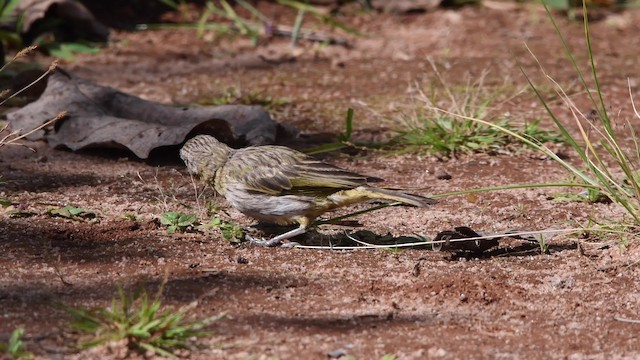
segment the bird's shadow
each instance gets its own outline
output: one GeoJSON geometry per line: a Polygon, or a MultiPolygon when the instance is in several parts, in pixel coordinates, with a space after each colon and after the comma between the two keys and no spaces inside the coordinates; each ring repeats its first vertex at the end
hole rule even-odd
{"type": "MultiPolygon", "coordinates": [[[[389,233],[381,234],[369,230],[345,231],[329,235],[321,233],[314,228],[292,240],[301,245],[325,247],[329,248],[352,247],[371,245],[391,249],[415,249],[449,253],[451,261],[463,258],[485,258],[536,255],[575,249],[575,243],[563,244],[542,244],[532,236],[520,236],[512,231],[494,235],[502,235],[491,238],[483,239],[476,239],[486,233],[462,226],[451,230],[447,229],[441,231],[432,239],[419,236],[394,236],[389,233]]],[[[292,226],[280,226],[268,224],[256,224],[251,227],[267,236],[274,236],[296,228],[292,226]]],[[[335,225],[353,227],[363,227],[356,221],[342,221],[335,225]]]]}
{"type": "MultiPolygon", "coordinates": [[[[325,246],[329,247],[346,246],[354,246],[363,245],[363,243],[375,245],[387,245],[391,246],[402,243],[412,243],[420,240],[418,238],[405,236],[395,237],[389,234],[383,235],[367,230],[361,230],[355,231],[347,230],[329,235],[319,231],[312,226],[307,232],[290,240],[302,245],[311,246],[325,246]]],[[[266,237],[273,237],[294,229],[298,226],[282,226],[271,224],[259,223],[253,225],[248,229],[252,236],[255,234],[266,237]]],[[[359,228],[363,226],[358,221],[352,220],[344,220],[331,224],[353,228],[359,228]]]]}

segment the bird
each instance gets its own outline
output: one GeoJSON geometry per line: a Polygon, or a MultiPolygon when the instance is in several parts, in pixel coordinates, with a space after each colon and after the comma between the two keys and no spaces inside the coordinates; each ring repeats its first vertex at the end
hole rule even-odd
{"type": "Polygon", "coordinates": [[[270,247],[278,245],[283,241],[305,233],[316,218],[325,213],[338,208],[370,200],[386,200],[418,207],[426,207],[438,203],[435,199],[391,189],[371,186],[372,182],[382,181],[382,179],[366,176],[340,168],[288,147],[275,145],[252,146],[238,149],[232,148],[209,135],[196,135],[184,143],[179,155],[186,165],[189,173],[206,184],[210,185],[234,207],[242,213],[261,222],[282,225],[299,224],[297,228],[276,236],[269,240],[257,240],[247,237],[254,244],[270,247]]]}

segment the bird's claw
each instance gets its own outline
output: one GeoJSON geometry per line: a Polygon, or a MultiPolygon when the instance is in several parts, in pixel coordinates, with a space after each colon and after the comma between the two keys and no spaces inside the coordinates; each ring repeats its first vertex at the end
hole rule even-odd
{"type": "MultiPolygon", "coordinates": [[[[275,238],[270,240],[267,240],[263,238],[257,239],[247,234],[246,233],[245,238],[251,245],[263,247],[273,247],[278,245],[281,243],[280,239],[275,238]]],[[[288,242],[281,245],[281,247],[286,248],[291,248],[295,247],[300,244],[296,242],[288,242]]]]}
{"type": "Polygon", "coordinates": [[[249,242],[251,245],[258,246],[265,246],[266,240],[262,238],[257,239],[247,234],[245,234],[245,240],[249,242]]]}
{"type": "Polygon", "coordinates": [[[290,242],[285,243],[280,246],[283,248],[294,248],[301,244],[297,243],[299,242],[290,241],[290,242]]]}

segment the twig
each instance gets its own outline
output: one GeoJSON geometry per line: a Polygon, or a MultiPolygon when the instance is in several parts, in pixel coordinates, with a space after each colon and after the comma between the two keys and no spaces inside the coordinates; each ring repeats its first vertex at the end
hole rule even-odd
{"type": "Polygon", "coordinates": [[[189,173],[189,174],[194,191],[197,209],[199,214],[202,214],[202,207],[200,203],[200,199],[201,193],[199,193],[198,189],[198,185],[195,178],[194,178],[193,174],[189,173]]]}
{"type": "Polygon", "coordinates": [[[267,35],[287,37],[293,38],[294,34],[296,39],[303,39],[312,42],[316,42],[327,43],[331,45],[335,45],[342,46],[347,48],[351,47],[351,43],[347,40],[342,38],[332,37],[321,33],[317,33],[312,31],[305,31],[300,29],[296,32],[294,28],[292,27],[281,25],[275,25],[270,27],[270,31],[267,35]]]}
{"type": "MultiPolygon", "coordinates": [[[[24,144],[18,143],[16,142],[30,135],[35,132],[40,130],[52,124],[54,124],[58,121],[68,116],[68,113],[64,110],[56,115],[56,117],[27,132],[23,134],[19,135],[20,129],[12,132],[1,139],[0,140],[0,147],[7,145],[17,145],[26,147],[31,150],[35,152],[36,150],[24,144]],[[17,136],[14,138],[8,139],[13,136],[17,136]]],[[[0,132],[4,131],[8,127],[8,123],[0,132]]]]}
{"type": "Polygon", "coordinates": [[[65,280],[64,276],[58,265],[59,264],[61,259],[61,255],[59,253],[58,257],[57,262],[53,267],[56,274],[59,278],[62,283],[67,286],[73,286],[73,284],[65,280]]]}
{"type": "Polygon", "coordinates": [[[37,48],[37,46],[29,46],[19,51],[11,60],[6,63],[1,67],[0,68],[0,72],[2,72],[5,68],[18,59],[25,56],[29,53],[37,48]]]}
{"type": "Polygon", "coordinates": [[[1,106],[11,99],[15,97],[26,90],[31,87],[38,82],[55,70],[57,67],[58,61],[57,59],[52,62],[52,63],[47,70],[43,74],[26,86],[16,92],[2,101],[0,102],[0,106],[1,106]]]}
{"type": "Polygon", "coordinates": [[[155,184],[161,196],[162,201],[164,205],[164,212],[169,211],[169,209],[167,201],[167,197],[164,193],[158,179],[158,173],[159,169],[157,168],[156,168],[156,172],[154,176],[154,178],[155,184]]]}
{"type": "Polygon", "coordinates": [[[640,324],[640,320],[636,319],[632,319],[620,317],[618,316],[614,316],[614,320],[621,322],[623,322],[635,324],[640,324]]]}

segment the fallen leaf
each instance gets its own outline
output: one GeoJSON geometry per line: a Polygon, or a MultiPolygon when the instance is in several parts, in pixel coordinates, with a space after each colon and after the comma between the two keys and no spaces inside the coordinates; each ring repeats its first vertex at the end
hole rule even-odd
{"type": "Polygon", "coordinates": [[[224,142],[242,145],[258,145],[274,143],[278,132],[278,124],[272,120],[267,112],[261,106],[241,105],[207,106],[197,107],[175,107],[149,101],[74,76],[58,68],[49,78],[46,89],[38,100],[22,108],[7,115],[11,128],[24,132],[42,125],[62,111],[66,111],[68,116],[57,122],[54,128],[38,130],[26,137],[30,140],[47,140],[51,147],[66,147],[74,151],[89,148],[119,148],[128,149],[141,159],[146,159],[154,149],[167,146],[177,146],[184,142],[188,136],[201,133],[215,136],[224,142]]]}
{"type": "Polygon", "coordinates": [[[43,24],[49,19],[54,19],[59,22],[64,23],[64,27],[60,26],[57,32],[64,37],[56,40],[63,41],[81,39],[104,42],[107,41],[109,34],[109,29],[97,20],[89,10],[80,2],[76,0],[20,0],[18,6],[10,13],[9,21],[19,25],[19,29],[22,34],[28,34],[27,40],[34,39],[39,35],[39,31],[46,28],[43,24]]]}

